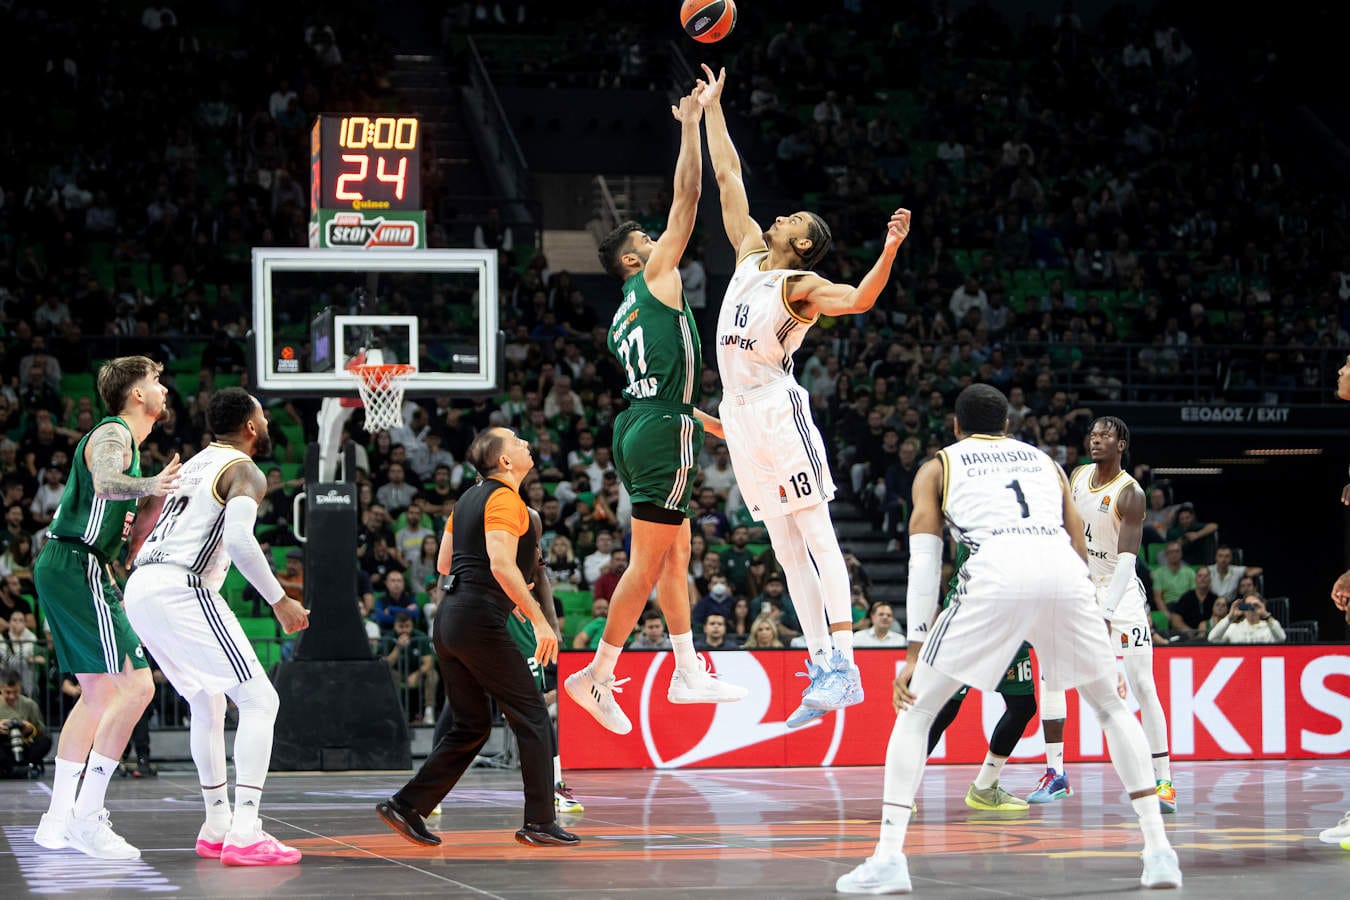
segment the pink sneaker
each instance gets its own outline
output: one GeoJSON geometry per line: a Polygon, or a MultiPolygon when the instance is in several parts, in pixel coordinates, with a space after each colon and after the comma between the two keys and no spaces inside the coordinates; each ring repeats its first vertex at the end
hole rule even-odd
{"type": "Polygon", "coordinates": [[[203,824],[199,832],[196,842],[195,849],[198,856],[207,859],[220,859],[222,851],[227,832],[214,830],[207,824],[203,824]]]}
{"type": "Polygon", "coordinates": [[[297,850],[281,843],[264,831],[258,830],[254,836],[257,840],[247,845],[240,845],[232,842],[229,837],[225,841],[220,856],[221,862],[228,866],[262,866],[293,865],[301,860],[302,854],[297,850]]]}

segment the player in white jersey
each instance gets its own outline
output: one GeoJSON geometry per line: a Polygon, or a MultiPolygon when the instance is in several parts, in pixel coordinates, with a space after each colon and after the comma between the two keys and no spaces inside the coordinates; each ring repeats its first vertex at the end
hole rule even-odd
{"type": "Polygon", "coordinates": [[[1142,884],[1147,887],[1177,887],[1182,881],[1178,860],[1166,837],[1150,770],[1144,732],[1117,693],[1113,652],[1092,595],[1082,526],[1060,467],[1039,449],[1006,436],[1008,401],[995,387],[979,384],[966,387],[956,399],[957,441],[919,469],[913,488],[908,591],[909,653],[894,686],[894,704],[899,711],[887,750],[880,840],[873,856],[835,883],[839,893],[904,893],[913,890],[902,845],[926,759],[926,741],[935,715],[964,682],[988,692],[1001,681],[1006,664],[1025,639],[1035,647],[1049,687],[1062,690],[1075,686],[1094,711],[1106,735],[1113,765],[1128,791],[1144,837],[1142,884]],[[972,552],[960,572],[956,599],[933,620],[940,587],[943,521],[972,552]]]}
{"type": "Polygon", "coordinates": [[[895,255],[909,231],[909,210],[899,209],[890,218],[881,255],[857,287],[833,283],[811,271],[830,247],[830,230],[819,216],[806,210],[777,218],[766,231],[751,217],[738,157],[720,106],[725,70],[716,75],[705,65],[709,83],[698,99],[706,107],[707,141],[720,192],[724,226],[739,260],[720,309],[716,341],[723,396],[718,410],[739,488],[752,517],[764,523],[808,643],[808,683],[800,706],[786,721],[792,728],[864,699],[859,673],[854,661],[848,573],[827,508],[835,490],[825,446],[811,416],[809,394],[794,380],[792,356],[819,315],[838,316],[867,312],[887,285],[895,255]]]}
{"type": "MultiPolygon", "coordinates": [[[[1344,613],[1346,623],[1350,626],[1350,570],[1346,570],[1333,584],[1331,591],[1331,598],[1336,608],[1344,613]]],[[[1350,811],[1347,811],[1337,824],[1326,829],[1319,833],[1319,839],[1325,843],[1338,844],[1344,849],[1350,850],[1350,811]]],[[[1336,396],[1343,400],[1350,401],[1350,355],[1348,355],[1343,365],[1337,372],[1337,385],[1336,396]]],[[[1343,488],[1341,499],[1344,505],[1350,506],[1350,483],[1343,488]]]]}
{"type": "Polygon", "coordinates": [[[259,825],[258,807],[270,760],[278,697],[234,614],[218,593],[231,561],[269,604],[288,635],[308,626],[308,610],[284,593],[253,534],[258,505],[265,492],[266,479],[251,457],[271,451],[266,419],[258,401],[241,388],[227,388],[211,396],[206,421],[216,440],[184,464],[178,488],[166,498],[156,523],[137,554],[124,596],[128,617],[173,686],[191,706],[190,748],[202,788],[207,817],[195,843],[198,856],[221,859],[225,865],[284,865],[298,862],[302,854],[270,837],[259,825]],[[234,747],[236,774],[234,813],[229,807],[224,739],[226,696],[235,702],[240,715],[234,747]]]}

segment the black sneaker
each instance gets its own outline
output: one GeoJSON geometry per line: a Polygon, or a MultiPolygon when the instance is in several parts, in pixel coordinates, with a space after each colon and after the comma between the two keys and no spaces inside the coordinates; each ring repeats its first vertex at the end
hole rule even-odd
{"type": "Polygon", "coordinates": [[[534,846],[574,846],[580,843],[580,837],[563,829],[554,821],[549,823],[539,824],[527,823],[515,833],[515,839],[522,844],[534,846]]]}
{"type": "Polygon", "coordinates": [[[389,800],[377,804],[375,809],[380,818],[392,829],[410,842],[424,846],[437,846],[442,843],[441,839],[427,828],[422,816],[413,808],[392,796],[389,800]]]}
{"type": "Polygon", "coordinates": [[[144,757],[137,757],[136,764],[130,775],[135,778],[150,777],[157,777],[158,773],[157,767],[149,762],[148,758],[144,757]]]}

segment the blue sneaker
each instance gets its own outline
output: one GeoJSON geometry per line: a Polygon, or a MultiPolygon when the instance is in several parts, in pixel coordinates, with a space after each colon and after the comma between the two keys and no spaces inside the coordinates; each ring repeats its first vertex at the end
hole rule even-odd
{"type": "Polygon", "coordinates": [[[788,718],[785,724],[790,728],[797,728],[809,722],[824,716],[830,710],[812,708],[805,705],[805,699],[830,672],[808,657],[807,664],[807,672],[796,672],[796,677],[809,679],[808,685],[803,691],[803,702],[788,718]]]}
{"type": "Polygon", "coordinates": [[[1066,775],[1049,768],[1041,778],[1036,789],[1027,796],[1027,803],[1045,803],[1072,796],[1073,792],[1066,775]]]}
{"type": "Polygon", "coordinates": [[[824,677],[813,681],[811,686],[803,695],[802,705],[810,708],[828,710],[836,710],[861,703],[864,698],[859,669],[844,658],[841,651],[835,650],[824,677]]]}

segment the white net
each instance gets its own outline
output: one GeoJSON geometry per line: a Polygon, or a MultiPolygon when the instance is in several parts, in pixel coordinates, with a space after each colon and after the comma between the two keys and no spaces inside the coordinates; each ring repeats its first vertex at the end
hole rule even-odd
{"type": "Polygon", "coordinates": [[[416,371],[415,366],[398,364],[380,365],[362,365],[352,368],[358,379],[357,385],[360,396],[365,408],[364,428],[368,433],[403,426],[402,409],[405,383],[416,371]]]}

